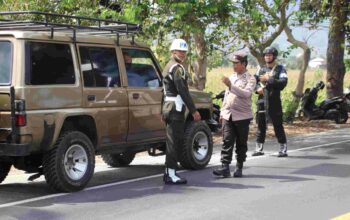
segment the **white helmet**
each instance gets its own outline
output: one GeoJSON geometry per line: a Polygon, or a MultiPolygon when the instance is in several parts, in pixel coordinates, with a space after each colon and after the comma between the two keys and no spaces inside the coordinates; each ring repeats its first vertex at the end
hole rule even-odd
{"type": "Polygon", "coordinates": [[[172,43],[170,49],[170,51],[176,50],[183,51],[188,51],[188,45],[185,40],[181,39],[175,39],[172,43]]]}

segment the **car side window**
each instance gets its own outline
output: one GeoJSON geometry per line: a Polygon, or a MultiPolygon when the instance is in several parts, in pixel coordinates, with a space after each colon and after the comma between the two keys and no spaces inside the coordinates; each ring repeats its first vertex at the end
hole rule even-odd
{"type": "Polygon", "coordinates": [[[4,85],[9,84],[11,79],[12,63],[12,46],[11,42],[0,41],[0,85],[4,85]]]}
{"type": "Polygon", "coordinates": [[[83,76],[84,82],[84,87],[121,87],[120,77],[115,49],[113,48],[93,47],[89,47],[81,46],[79,48],[81,63],[81,68],[83,76]]]}
{"type": "Polygon", "coordinates": [[[157,71],[158,73],[157,67],[152,55],[149,51],[136,49],[122,49],[128,81],[128,87],[140,87],[157,88],[162,86],[157,71]]]}
{"type": "Polygon", "coordinates": [[[71,50],[69,44],[52,43],[38,42],[26,42],[25,48],[26,52],[26,60],[25,81],[27,85],[42,85],[65,84],[75,84],[75,75],[72,55],[71,50]]]}

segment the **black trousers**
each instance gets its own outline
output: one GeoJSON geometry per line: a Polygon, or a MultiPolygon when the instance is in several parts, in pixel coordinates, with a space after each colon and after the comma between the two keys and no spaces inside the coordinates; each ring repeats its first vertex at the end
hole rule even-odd
{"type": "Polygon", "coordinates": [[[166,124],[166,159],[165,164],[167,168],[176,169],[177,169],[177,164],[178,160],[177,156],[179,152],[177,151],[181,150],[182,145],[183,147],[184,131],[184,127],[185,123],[184,120],[168,120],[166,124]]]}
{"type": "Polygon", "coordinates": [[[232,160],[232,157],[234,145],[236,146],[236,158],[237,162],[242,164],[246,159],[247,156],[246,153],[248,149],[247,144],[249,130],[249,126],[251,119],[242,120],[238,121],[232,121],[230,117],[230,120],[223,120],[223,143],[221,153],[221,163],[226,164],[230,164],[232,160]]]}
{"type": "MultiPolygon", "coordinates": [[[[273,112],[272,108],[270,112],[269,110],[269,120],[271,120],[274,130],[275,135],[277,138],[279,143],[282,144],[286,144],[286,137],[283,125],[283,116],[282,112],[273,112]]],[[[265,113],[257,113],[257,120],[258,124],[257,137],[256,142],[259,143],[263,143],[265,142],[267,126],[265,113]]],[[[258,110],[261,110],[265,107],[259,106],[258,105],[258,110]]]]}

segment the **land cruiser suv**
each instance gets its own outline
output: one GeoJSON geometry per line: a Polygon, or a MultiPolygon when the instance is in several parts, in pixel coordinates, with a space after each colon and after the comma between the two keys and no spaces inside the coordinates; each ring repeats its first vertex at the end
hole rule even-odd
{"type": "MultiPolygon", "coordinates": [[[[0,183],[6,178],[12,166],[33,174],[32,179],[43,174],[50,187],[55,191],[68,192],[82,190],[93,176],[95,163],[95,155],[102,155],[103,160],[112,167],[126,166],[132,162],[137,152],[146,151],[154,157],[165,151],[165,127],[161,119],[162,87],[161,69],[148,46],[135,41],[133,36],[139,27],[133,24],[82,17],[61,15],[38,12],[0,12],[0,183]],[[65,24],[54,22],[58,18],[70,19],[71,23],[65,24]],[[22,16],[35,15],[35,19],[17,20],[22,16]],[[16,15],[16,21],[7,17],[16,15]],[[96,23],[90,26],[83,23],[96,23]]],[[[201,169],[207,165],[211,157],[213,146],[211,132],[206,121],[211,118],[212,104],[210,96],[203,92],[192,90],[191,94],[203,120],[195,123],[189,113],[187,118],[184,145],[179,156],[180,164],[187,169],[201,169]]]]}

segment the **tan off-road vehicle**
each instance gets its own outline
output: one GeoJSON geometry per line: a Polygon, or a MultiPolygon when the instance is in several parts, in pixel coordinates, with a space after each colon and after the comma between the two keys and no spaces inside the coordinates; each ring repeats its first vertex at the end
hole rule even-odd
{"type": "MultiPolygon", "coordinates": [[[[126,166],[132,162],[137,152],[146,151],[154,157],[165,151],[165,127],[161,119],[162,87],[161,69],[148,46],[134,41],[134,33],[139,29],[138,25],[111,21],[37,12],[0,12],[0,183],[6,178],[12,166],[33,174],[31,180],[43,174],[50,187],[56,191],[69,192],[83,189],[94,175],[95,155],[102,155],[103,160],[112,167],[126,166]],[[65,24],[54,22],[63,18],[71,22],[65,24]],[[92,26],[82,25],[85,23],[96,23],[92,26]],[[23,19],[27,16],[34,19],[23,19]]],[[[187,120],[184,145],[179,156],[180,164],[187,169],[200,169],[207,165],[211,157],[213,146],[211,132],[207,123],[211,119],[212,104],[210,95],[192,89],[191,93],[203,121],[194,123],[189,113],[187,120]]]]}

